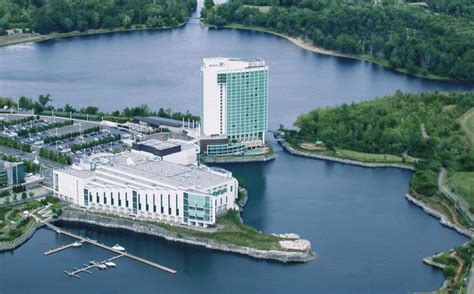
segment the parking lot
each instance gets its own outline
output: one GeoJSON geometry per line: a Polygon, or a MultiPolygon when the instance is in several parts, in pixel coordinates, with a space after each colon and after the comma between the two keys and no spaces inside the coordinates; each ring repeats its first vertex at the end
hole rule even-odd
{"type": "MultiPolygon", "coordinates": [[[[79,161],[81,157],[94,153],[105,152],[112,152],[117,149],[122,149],[128,146],[120,140],[93,146],[86,145],[93,145],[101,140],[112,140],[112,136],[117,135],[122,136],[129,133],[128,132],[114,128],[102,126],[94,122],[74,121],[74,124],[55,128],[52,123],[60,123],[69,119],[63,118],[54,118],[50,117],[38,119],[36,118],[13,125],[4,126],[3,130],[0,132],[0,136],[8,137],[12,139],[17,140],[32,146],[33,154],[36,154],[40,148],[45,148],[57,151],[70,156],[75,161],[79,161]],[[33,132],[19,136],[18,134],[24,133],[33,128],[46,128],[47,130],[37,132],[33,132]],[[78,146],[84,146],[85,148],[73,151],[71,150],[79,148],[78,146]],[[91,128],[96,128],[100,126],[99,130],[91,131],[91,128]],[[53,142],[46,143],[44,142],[48,138],[53,142]]],[[[0,114],[0,121],[11,121],[17,119],[22,119],[26,120],[26,116],[19,116],[0,114]]]]}

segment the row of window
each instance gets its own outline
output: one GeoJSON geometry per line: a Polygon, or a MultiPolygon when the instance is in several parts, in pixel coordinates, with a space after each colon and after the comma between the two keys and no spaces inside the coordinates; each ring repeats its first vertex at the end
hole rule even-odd
{"type": "MultiPolygon", "coordinates": [[[[88,191],[88,189],[84,189],[84,203],[86,207],[91,203],[110,205],[118,207],[129,208],[131,207],[134,214],[138,214],[138,211],[151,212],[158,212],[157,206],[156,195],[154,194],[150,198],[150,202],[149,199],[148,194],[145,194],[145,202],[143,206],[140,200],[140,194],[136,191],[132,191],[132,201],[131,206],[128,196],[128,192],[125,192],[125,200],[123,203],[120,192],[117,193],[117,197],[114,196],[113,192],[110,192],[110,197],[108,197],[105,191],[101,196],[97,191],[94,198],[91,192],[88,191]],[[152,206],[150,203],[152,199],[152,206]]],[[[166,211],[168,215],[172,215],[171,198],[170,194],[167,195],[167,203],[163,202],[163,194],[160,194],[159,211],[163,215],[166,211]],[[166,207],[162,205],[165,204],[166,207]]],[[[176,193],[175,198],[175,215],[179,216],[178,200],[178,196],[176,193]]]]}

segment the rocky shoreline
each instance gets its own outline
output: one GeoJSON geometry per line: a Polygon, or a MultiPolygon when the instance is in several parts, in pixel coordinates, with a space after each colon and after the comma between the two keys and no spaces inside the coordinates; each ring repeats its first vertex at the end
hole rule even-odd
{"type": "Polygon", "coordinates": [[[308,152],[297,150],[292,147],[289,143],[283,140],[280,140],[279,143],[285,151],[293,155],[322,160],[337,162],[352,165],[364,167],[377,168],[385,168],[390,167],[409,170],[413,171],[415,170],[413,167],[399,164],[391,163],[368,163],[352,160],[316,154],[308,152]]]}
{"type": "Polygon", "coordinates": [[[126,218],[110,217],[91,213],[83,211],[71,210],[65,210],[58,220],[66,222],[86,224],[96,226],[129,231],[146,234],[166,239],[166,240],[176,242],[202,247],[209,249],[246,255],[258,259],[265,259],[279,261],[285,263],[301,263],[308,262],[316,258],[316,254],[311,249],[304,251],[298,251],[290,250],[286,251],[270,250],[263,250],[232,245],[225,245],[217,243],[210,239],[202,238],[198,238],[185,234],[168,231],[160,226],[126,218]]]}
{"type": "Polygon", "coordinates": [[[39,228],[41,228],[44,224],[40,223],[36,222],[38,223],[34,223],[27,233],[26,233],[17,239],[11,242],[0,242],[0,252],[5,251],[10,251],[15,249],[19,247],[31,238],[39,228]]]}
{"type": "Polygon", "coordinates": [[[452,223],[446,216],[425,204],[425,203],[415,198],[409,194],[406,194],[405,197],[408,201],[418,206],[423,209],[424,212],[436,218],[440,219],[441,224],[454,230],[460,234],[464,235],[470,238],[474,238],[474,232],[460,227],[457,225],[452,223]]]}
{"type": "Polygon", "coordinates": [[[265,155],[245,156],[215,156],[209,157],[211,156],[206,156],[204,160],[205,163],[239,163],[260,162],[265,162],[273,160],[277,157],[276,156],[273,152],[272,154],[265,155]]]}

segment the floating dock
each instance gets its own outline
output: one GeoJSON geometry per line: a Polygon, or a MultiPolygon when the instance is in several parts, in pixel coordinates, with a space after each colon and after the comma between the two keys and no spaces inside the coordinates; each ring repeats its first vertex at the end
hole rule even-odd
{"type": "MultiPolygon", "coordinates": [[[[164,271],[176,275],[177,271],[167,267],[159,264],[137,256],[133,255],[129,253],[118,250],[106,245],[100,243],[95,240],[89,239],[61,229],[58,227],[53,225],[48,222],[43,222],[46,226],[56,232],[56,233],[65,235],[78,240],[82,243],[88,243],[112,252],[118,254],[107,261],[111,261],[118,258],[123,257],[127,257],[150,266],[164,271]]],[[[74,247],[72,242],[72,244],[65,245],[48,251],[43,254],[45,255],[49,255],[60,251],[69,248],[74,247]]],[[[90,266],[86,266],[82,269],[78,269],[72,272],[65,272],[71,276],[77,276],[77,273],[84,271],[86,272],[91,268],[95,267],[96,265],[90,266]]]]}
{"type": "Polygon", "coordinates": [[[68,272],[69,271],[64,271],[66,274],[72,277],[80,278],[79,273],[84,272],[90,274],[94,273],[93,272],[89,270],[99,266],[101,264],[105,264],[106,262],[110,262],[124,256],[125,255],[121,254],[108,259],[101,262],[92,262],[94,263],[88,265],[84,264],[84,267],[80,268],[74,267],[74,271],[68,272]]]}

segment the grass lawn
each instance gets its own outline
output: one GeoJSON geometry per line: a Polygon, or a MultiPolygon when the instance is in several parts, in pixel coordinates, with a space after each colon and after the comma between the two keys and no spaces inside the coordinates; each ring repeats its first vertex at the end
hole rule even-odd
{"type": "Polygon", "coordinates": [[[256,8],[261,11],[260,12],[264,13],[268,12],[271,8],[271,6],[264,6],[248,5],[242,5],[245,7],[252,8],[256,8]]]}
{"type": "Polygon", "coordinates": [[[455,174],[447,179],[447,183],[452,190],[461,197],[464,198],[471,208],[474,208],[474,172],[456,172],[455,174]]]}
{"type": "Polygon", "coordinates": [[[292,144],[291,146],[295,149],[306,152],[313,153],[320,155],[352,160],[369,163],[395,163],[399,164],[410,165],[416,161],[414,159],[409,157],[404,159],[403,157],[395,155],[387,154],[377,154],[367,153],[349,150],[343,149],[336,149],[336,151],[332,151],[328,150],[324,151],[308,150],[300,147],[300,146],[292,144]]]}
{"type": "Polygon", "coordinates": [[[460,120],[461,128],[462,128],[471,144],[474,144],[474,108],[471,108],[470,110],[460,117],[459,122],[460,120]]]}
{"type": "Polygon", "coordinates": [[[207,238],[213,240],[218,243],[226,245],[233,245],[254,248],[264,250],[283,250],[279,244],[279,241],[284,239],[275,236],[257,231],[255,228],[241,223],[237,212],[233,211],[230,211],[225,214],[218,217],[217,223],[224,226],[224,229],[218,232],[212,233],[194,230],[179,226],[174,226],[164,223],[159,223],[153,222],[169,231],[179,233],[190,235],[199,238],[207,238]]]}
{"type": "Polygon", "coordinates": [[[376,154],[366,153],[348,150],[342,149],[337,149],[336,153],[341,156],[347,158],[365,162],[398,162],[403,163],[405,162],[401,156],[392,155],[388,154],[376,154]]]}
{"type": "MultiPolygon", "coordinates": [[[[182,226],[176,225],[172,225],[167,223],[155,221],[142,221],[144,222],[159,226],[170,232],[191,236],[197,238],[209,239],[224,245],[232,245],[253,248],[263,250],[283,250],[279,243],[282,240],[289,240],[261,232],[250,226],[241,223],[237,211],[230,210],[226,214],[222,215],[217,218],[217,223],[225,227],[217,232],[208,232],[196,230],[182,226]]],[[[114,218],[123,218],[120,216],[98,212],[91,212],[91,213],[114,218]]],[[[69,207],[65,210],[78,211],[80,210],[69,207]]]]}

